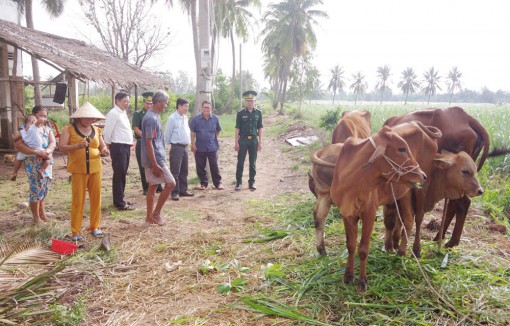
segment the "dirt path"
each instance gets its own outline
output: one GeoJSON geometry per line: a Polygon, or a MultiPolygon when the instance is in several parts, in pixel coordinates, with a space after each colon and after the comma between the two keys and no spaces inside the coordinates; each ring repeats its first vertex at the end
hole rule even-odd
{"type": "MultiPolygon", "coordinates": [[[[127,197],[138,209],[131,212],[118,212],[111,205],[111,168],[108,163],[103,166],[103,206],[108,208],[103,213],[101,227],[110,238],[115,251],[107,256],[96,250],[99,240],[86,236],[84,253],[76,257],[77,261],[69,271],[60,277],[62,283],[73,287],[64,297],[63,302],[71,303],[82,297],[87,301],[87,323],[92,324],[121,325],[126,324],[137,324],[141,325],[166,323],[181,316],[188,318],[191,324],[196,320],[205,321],[208,326],[233,323],[250,324],[251,314],[235,309],[223,309],[225,305],[236,301],[238,296],[218,294],[216,286],[236,276],[235,268],[231,267],[228,271],[216,271],[203,275],[198,271],[209,260],[215,264],[232,264],[234,260],[243,266],[260,271],[260,262],[253,256],[257,251],[252,244],[243,243],[242,239],[258,231],[263,225],[275,222],[256,212],[257,202],[265,202],[287,193],[307,192],[306,173],[290,170],[294,157],[281,151],[288,145],[273,137],[265,136],[263,142],[263,150],[258,154],[256,179],[258,190],[252,191],[247,188],[247,164],[244,173],[244,189],[238,192],[234,190],[236,159],[232,138],[220,138],[219,164],[226,189],[220,191],[210,188],[204,191],[197,190],[198,183],[190,183],[190,189],[196,196],[183,198],[177,202],[168,199],[163,211],[167,223],[162,227],[154,226],[148,227],[143,224],[145,216],[145,198],[142,194],[136,160],[132,154],[128,176],[127,197]]],[[[67,182],[68,177],[62,158],[57,156],[56,160],[54,184],[47,201],[49,209],[57,215],[55,223],[61,228],[68,228],[68,208],[52,203],[52,196],[67,196],[61,189],[67,182]]],[[[194,159],[190,156],[190,179],[196,177],[194,159]]],[[[269,116],[265,120],[266,130],[277,118],[269,116]]],[[[259,282],[254,272],[245,277],[251,282],[259,282]]],[[[22,183],[25,177],[23,172],[20,176],[22,183]]],[[[261,319],[256,324],[265,324],[261,319]]],[[[29,217],[25,217],[25,222],[29,223],[29,217]]]]}

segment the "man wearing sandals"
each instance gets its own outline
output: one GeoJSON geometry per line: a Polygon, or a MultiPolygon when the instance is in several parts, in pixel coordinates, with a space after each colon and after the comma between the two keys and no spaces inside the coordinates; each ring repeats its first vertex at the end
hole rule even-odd
{"type": "Polygon", "coordinates": [[[146,197],[147,209],[146,219],[145,223],[163,225],[164,223],[161,213],[162,208],[176,184],[175,180],[166,163],[165,152],[165,144],[160,113],[163,113],[168,103],[168,95],[164,90],[158,90],[154,95],[152,99],[153,105],[151,109],[147,111],[142,121],[141,128],[142,133],[141,140],[141,150],[142,164],[145,170],[145,175],[149,185],[146,197]],[[160,194],[155,207],[154,206],[155,194],[158,187],[162,182],[166,185],[160,194]]]}
{"type": "Polygon", "coordinates": [[[191,121],[190,126],[192,150],[195,156],[196,167],[196,171],[201,183],[199,189],[204,191],[208,186],[208,177],[206,167],[207,160],[209,163],[212,180],[214,187],[219,190],[224,189],[222,182],[222,178],[218,166],[218,155],[219,145],[217,136],[221,130],[221,128],[218,117],[212,113],[212,104],[208,101],[202,101],[202,114],[195,116],[191,121]]]}

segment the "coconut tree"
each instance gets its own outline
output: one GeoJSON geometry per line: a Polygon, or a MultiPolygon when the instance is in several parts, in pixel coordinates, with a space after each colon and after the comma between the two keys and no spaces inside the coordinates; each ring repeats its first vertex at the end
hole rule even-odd
{"type": "MultiPolygon", "coordinates": [[[[33,0],[12,0],[17,4],[20,14],[25,15],[26,22],[27,28],[31,29],[35,29],[34,25],[33,14],[33,0]]],[[[31,56],[34,85],[34,100],[36,105],[40,105],[42,101],[41,90],[39,82],[41,78],[39,68],[37,57],[31,56]]],[[[61,15],[63,11],[66,0],[41,0],[41,3],[51,17],[57,17],[61,15]]]]}
{"type": "Polygon", "coordinates": [[[386,92],[388,79],[390,75],[390,68],[387,64],[382,67],[378,67],[377,70],[377,76],[379,80],[376,85],[376,88],[380,90],[381,95],[380,104],[382,104],[384,94],[385,90],[386,92]]]}
{"type": "Polygon", "coordinates": [[[350,85],[350,89],[352,89],[354,94],[355,94],[355,104],[356,106],[358,96],[365,93],[368,87],[368,85],[366,81],[365,80],[365,76],[360,73],[362,72],[356,72],[358,73],[352,75],[352,79],[355,81],[350,85]]]}
{"type": "Polygon", "coordinates": [[[447,80],[448,87],[448,91],[450,95],[449,102],[449,106],[451,103],[452,99],[455,89],[462,90],[460,79],[462,77],[462,73],[459,71],[457,67],[453,67],[449,72],[447,77],[448,81],[447,80]]]}
{"type": "Polygon", "coordinates": [[[248,41],[249,34],[248,30],[254,26],[250,23],[255,21],[254,17],[249,8],[253,6],[260,8],[260,0],[219,0],[221,1],[216,1],[214,13],[215,13],[215,20],[219,23],[220,29],[219,31],[223,37],[230,39],[232,54],[232,65],[231,88],[231,92],[228,100],[226,106],[229,107],[234,96],[235,84],[235,69],[236,65],[235,54],[235,36],[244,42],[248,41]]]}
{"type": "Polygon", "coordinates": [[[405,103],[403,104],[407,104],[407,101],[409,93],[414,94],[416,90],[420,85],[418,81],[416,80],[417,76],[412,68],[409,67],[402,71],[402,78],[400,82],[399,81],[398,86],[405,95],[405,103]]]}
{"type": "Polygon", "coordinates": [[[333,99],[332,103],[334,106],[334,103],[337,91],[342,91],[342,90],[345,85],[343,74],[344,74],[343,68],[338,66],[340,65],[336,65],[333,69],[330,70],[331,74],[331,79],[330,79],[328,87],[327,86],[328,91],[333,91],[333,99]]]}
{"type": "Polygon", "coordinates": [[[431,103],[430,102],[430,96],[435,95],[437,90],[441,90],[441,87],[439,85],[440,76],[438,70],[437,72],[433,66],[429,70],[425,71],[424,75],[424,84],[423,93],[428,96],[428,99],[427,104],[431,103]]]}
{"type": "Polygon", "coordinates": [[[280,75],[278,78],[278,87],[273,104],[275,109],[279,100],[280,102],[280,109],[279,114],[283,114],[284,103],[290,69],[294,58],[299,57],[303,57],[309,52],[315,48],[317,40],[313,26],[318,23],[316,18],[324,18],[328,17],[325,12],[315,9],[314,7],[323,3],[323,0],[290,0],[277,3],[269,3],[268,10],[263,17],[265,25],[261,33],[263,37],[262,48],[264,55],[272,61],[279,62],[276,70],[280,75]]]}

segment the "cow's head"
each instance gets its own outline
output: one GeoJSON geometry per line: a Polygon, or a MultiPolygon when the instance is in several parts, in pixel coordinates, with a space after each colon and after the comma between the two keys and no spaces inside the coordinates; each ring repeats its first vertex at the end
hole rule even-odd
{"type": "Polygon", "coordinates": [[[413,156],[406,141],[396,133],[392,131],[390,127],[384,126],[373,138],[374,152],[366,164],[369,165],[378,160],[383,163],[380,165],[384,176],[388,182],[394,182],[407,184],[412,187],[420,187],[426,179],[426,175],[420,168],[413,156]]]}
{"type": "Polygon", "coordinates": [[[477,168],[475,163],[471,157],[465,152],[461,152],[454,154],[443,150],[442,153],[435,156],[434,161],[434,168],[442,170],[445,173],[440,176],[444,178],[445,197],[449,199],[456,199],[466,195],[470,197],[474,197],[483,194],[484,190],[480,185],[477,176],[477,168]]]}

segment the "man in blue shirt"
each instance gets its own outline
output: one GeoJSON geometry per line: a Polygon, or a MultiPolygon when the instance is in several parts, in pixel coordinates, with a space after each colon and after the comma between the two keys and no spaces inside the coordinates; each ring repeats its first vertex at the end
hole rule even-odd
{"type": "Polygon", "coordinates": [[[199,188],[201,190],[208,188],[208,177],[206,167],[207,160],[209,164],[213,184],[216,189],[220,190],[224,189],[222,182],[222,178],[218,166],[218,155],[219,145],[217,137],[221,129],[218,117],[212,113],[212,103],[208,101],[202,101],[202,114],[196,116],[192,119],[190,125],[192,150],[195,154],[196,170],[201,184],[199,188]]]}
{"type": "Polygon", "coordinates": [[[187,113],[189,109],[189,103],[186,99],[178,98],[176,102],[177,111],[168,118],[166,123],[165,134],[164,134],[166,143],[171,145],[169,157],[170,163],[170,170],[176,182],[176,185],[171,194],[172,200],[179,200],[179,196],[194,196],[194,194],[188,191],[188,184],[187,180],[188,172],[188,155],[187,148],[191,141],[190,136],[190,129],[188,123],[187,113]]]}

